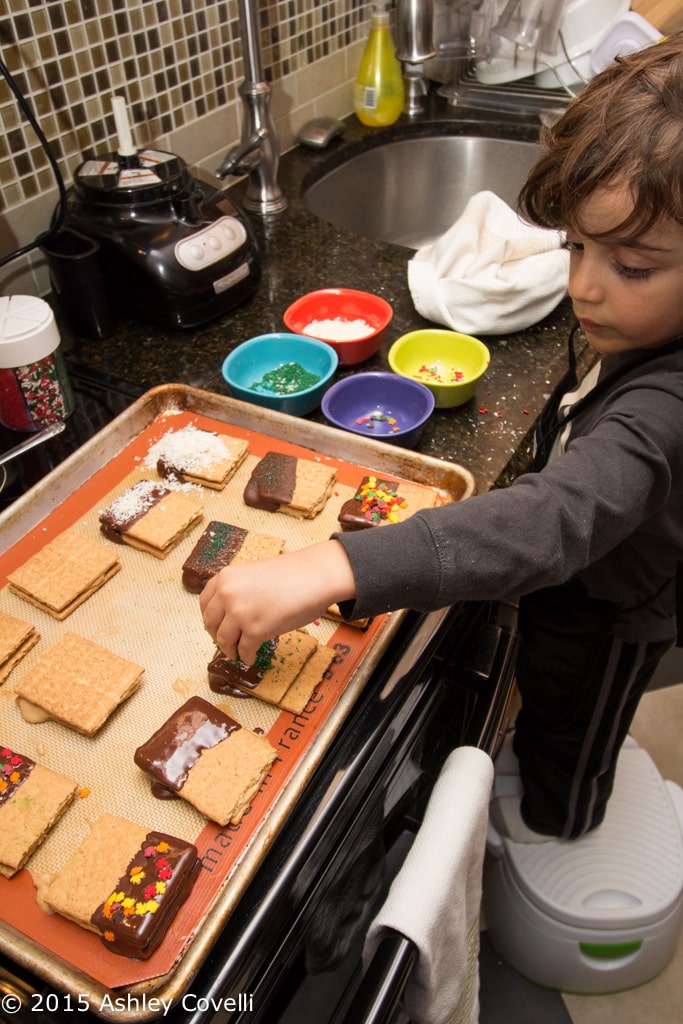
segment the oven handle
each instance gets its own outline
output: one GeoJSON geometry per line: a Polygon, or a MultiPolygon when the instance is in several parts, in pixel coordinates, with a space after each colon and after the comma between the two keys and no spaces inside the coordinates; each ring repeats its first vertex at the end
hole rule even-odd
{"type": "Polygon", "coordinates": [[[410,939],[396,932],[388,934],[380,943],[349,1006],[344,1006],[342,1014],[335,1014],[330,1024],[389,1024],[393,1020],[412,970],[418,959],[418,949],[410,939]]]}

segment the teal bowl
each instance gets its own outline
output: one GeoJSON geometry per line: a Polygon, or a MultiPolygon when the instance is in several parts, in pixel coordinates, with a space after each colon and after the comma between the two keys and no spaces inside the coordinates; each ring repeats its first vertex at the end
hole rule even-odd
{"type": "Polygon", "coordinates": [[[394,372],[426,385],[435,397],[436,408],[452,408],[463,404],[474,396],[479,382],[487,370],[490,360],[489,350],[480,340],[468,335],[444,329],[426,328],[407,333],[396,340],[391,347],[388,354],[389,365],[394,372]]]}
{"type": "Polygon", "coordinates": [[[332,380],[338,365],[337,353],[328,345],[315,339],[283,332],[274,332],[249,339],[238,345],[225,359],[222,366],[222,374],[232,397],[264,407],[297,416],[306,415],[319,407],[323,396],[332,380]]]}

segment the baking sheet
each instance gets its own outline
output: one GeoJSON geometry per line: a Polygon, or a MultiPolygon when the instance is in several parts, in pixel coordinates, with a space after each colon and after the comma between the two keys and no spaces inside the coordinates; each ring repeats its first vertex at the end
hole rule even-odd
{"type": "Polygon", "coordinates": [[[123,990],[174,999],[183,991],[259,864],[277,830],[354,703],[402,619],[401,613],[376,618],[366,632],[321,620],[307,627],[318,641],[336,648],[336,660],[304,712],[299,717],[267,707],[257,700],[229,700],[211,692],[205,674],[214,648],[202,625],[196,598],[181,587],[181,565],[203,528],[202,524],[163,561],[126,546],[116,546],[123,570],[61,624],[6,590],[5,575],[65,528],[72,528],[100,541],[97,512],[134,480],[151,473],[142,465],[151,445],[165,434],[188,424],[249,439],[250,456],[223,493],[202,489],[205,508],[204,523],[217,518],[286,538],[286,550],[327,538],[337,526],[336,513],[366,471],[384,472],[440,488],[445,500],[458,500],[473,492],[475,482],[463,468],[190,388],[171,385],[148,393],[0,518],[5,553],[0,557],[0,608],[37,625],[42,639],[0,690],[0,741],[73,778],[90,793],[74,803],[31,860],[29,868],[10,880],[0,879],[1,917],[0,946],[6,953],[57,986],[86,996],[102,1012],[106,993],[123,990]],[[202,862],[200,878],[157,952],[147,961],[131,961],[107,951],[97,936],[39,908],[39,888],[59,869],[104,809],[196,842],[202,862]],[[148,781],[132,762],[132,751],[193,693],[228,707],[232,715],[250,728],[261,727],[279,752],[272,771],[239,827],[220,829],[183,801],[157,801],[151,794],[148,781]],[[12,688],[50,643],[67,630],[84,635],[146,667],[141,687],[92,739],[52,722],[31,726],[23,721],[14,703],[12,688]],[[314,520],[304,521],[247,508],[240,497],[252,467],[265,452],[271,448],[329,462],[337,468],[337,486],[325,510],[314,520]]]}

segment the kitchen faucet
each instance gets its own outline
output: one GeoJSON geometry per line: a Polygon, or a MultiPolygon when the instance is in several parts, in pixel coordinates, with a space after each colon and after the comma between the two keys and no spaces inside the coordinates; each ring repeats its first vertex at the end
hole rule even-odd
{"type": "Polygon", "coordinates": [[[425,61],[437,54],[434,44],[434,11],[433,0],[397,0],[397,43],[396,54],[403,67],[405,90],[405,98],[404,113],[413,117],[425,108],[428,88],[423,66],[425,61]]]}
{"type": "Polygon", "coordinates": [[[246,195],[242,202],[244,207],[264,215],[279,213],[287,207],[287,202],[277,183],[277,174],[279,159],[279,140],[270,109],[271,87],[264,77],[258,20],[258,0],[238,0],[239,16],[245,77],[238,90],[244,105],[244,118],[241,141],[228,151],[216,175],[222,179],[230,175],[249,175],[246,195]]]}

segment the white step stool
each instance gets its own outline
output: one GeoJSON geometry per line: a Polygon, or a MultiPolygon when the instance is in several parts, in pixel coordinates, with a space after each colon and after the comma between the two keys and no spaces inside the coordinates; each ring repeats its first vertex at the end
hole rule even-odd
{"type": "Polygon", "coordinates": [[[683,790],[677,785],[663,780],[650,756],[629,737],[619,756],[614,789],[603,823],[591,833],[575,841],[553,840],[538,844],[521,844],[500,836],[490,825],[483,893],[484,924],[495,949],[506,962],[529,980],[547,988],[582,994],[611,993],[647,982],[662,970],[673,954],[683,919],[683,790]]]}

